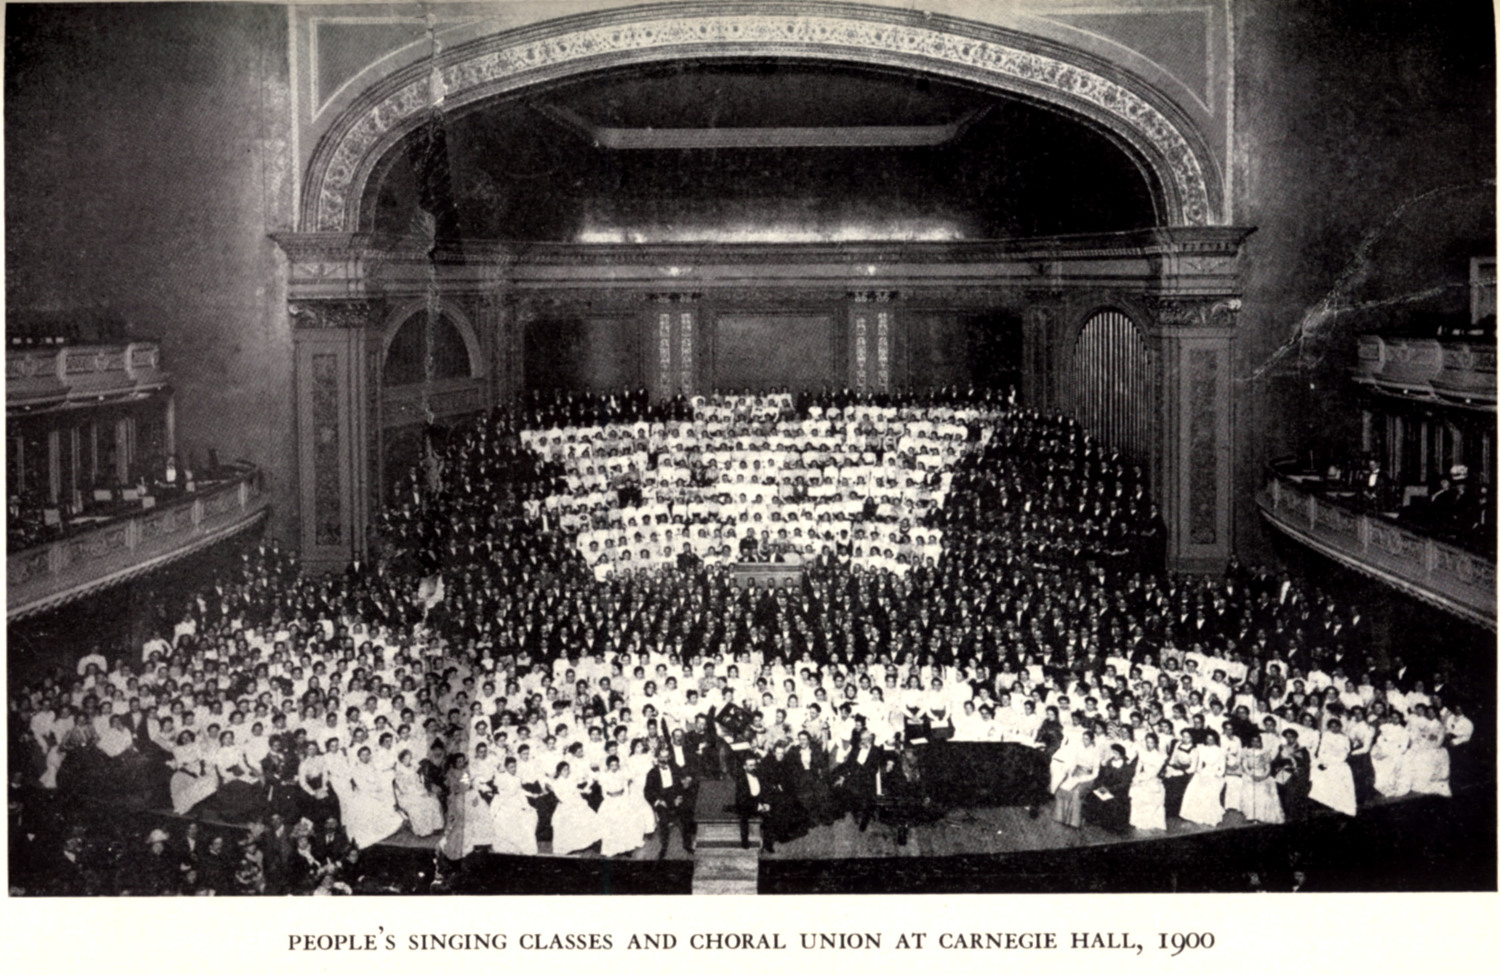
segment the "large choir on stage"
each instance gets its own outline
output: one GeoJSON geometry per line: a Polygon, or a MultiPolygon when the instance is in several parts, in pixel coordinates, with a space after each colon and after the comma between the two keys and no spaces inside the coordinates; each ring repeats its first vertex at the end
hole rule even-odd
{"type": "Polygon", "coordinates": [[[1073,421],[1018,408],[1005,396],[948,391],[920,396],[719,396],[652,407],[634,393],[494,411],[434,441],[380,516],[377,560],[328,577],[306,573],[272,542],[245,549],[236,564],[175,605],[169,626],[129,652],[98,653],[13,695],[13,767],[45,793],[255,825],[263,861],[246,884],[269,890],[327,891],[347,858],[400,834],[435,838],[441,861],[458,864],[475,852],[664,856],[674,832],[691,849],[697,792],[709,778],[733,780],[734,805],[774,847],[849,815],[858,827],[921,793],[917,743],[1004,743],[1036,750],[1058,823],[1152,832],[1175,820],[1217,826],[1229,811],[1259,823],[1300,819],[1317,807],[1351,815],[1377,795],[1444,794],[1474,732],[1461,691],[1439,670],[1374,659],[1360,611],[1270,571],[1233,565],[1220,577],[1177,577],[1164,573],[1165,531],[1139,469],[1092,440],[1073,421]],[[730,565],[749,559],[800,565],[801,576],[786,590],[739,585],[730,565]]]}

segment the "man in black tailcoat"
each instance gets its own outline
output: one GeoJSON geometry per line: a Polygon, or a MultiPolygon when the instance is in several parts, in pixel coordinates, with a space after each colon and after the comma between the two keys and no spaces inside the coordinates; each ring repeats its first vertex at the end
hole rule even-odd
{"type": "Polygon", "coordinates": [[[866,830],[873,813],[878,789],[878,778],[883,759],[880,748],[875,745],[867,732],[856,731],[849,756],[832,773],[831,780],[834,791],[841,801],[842,807],[855,815],[861,832],[866,830]]]}
{"type": "MultiPolygon", "coordinates": [[[[767,818],[771,810],[772,797],[770,793],[771,785],[762,775],[757,756],[751,751],[746,756],[735,778],[736,788],[733,810],[739,815],[742,848],[749,848],[749,825],[752,818],[767,818]]],[[[771,853],[774,849],[772,837],[763,829],[762,840],[763,848],[771,853]]]]}
{"type": "Polygon", "coordinates": [[[677,774],[672,765],[670,751],[663,749],[657,753],[655,766],[648,772],[642,793],[657,815],[659,840],[661,844],[657,859],[664,859],[670,840],[672,824],[677,823],[681,831],[684,852],[692,853],[696,826],[694,811],[694,799],[686,777],[677,774]]]}

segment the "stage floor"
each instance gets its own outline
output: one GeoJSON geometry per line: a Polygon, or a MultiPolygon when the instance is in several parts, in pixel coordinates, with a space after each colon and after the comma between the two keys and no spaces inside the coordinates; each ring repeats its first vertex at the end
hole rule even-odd
{"type": "MultiPolygon", "coordinates": [[[[762,860],[838,860],[862,858],[911,858],[986,855],[1131,844],[1247,829],[1274,830],[1279,826],[1247,821],[1237,812],[1228,812],[1219,827],[1209,827],[1172,819],[1165,831],[1132,830],[1119,835],[1089,824],[1075,829],[1053,820],[1050,805],[1043,806],[1034,820],[1023,806],[951,811],[934,823],[911,826],[906,845],[897,844],[897,829],[876,819],[861,833],[853,816],[811,830],[806,836],[778,844],[772,853],[761,853],[762,860]]],[[[404,829],[380,845],[412,849],[436,849],[437,837],[417,838],[404,829]]],[[[615,859],[655,860],[660,853],[660,841],[653,833],[642,848],[615,859]]],[[[1428,797],[1412,796],[1395,799],[1378,798],[1361,808],[1361,814],[1428,797]]],[[[666,860],[692,860],[682,848],[679,832],[674,830],[666,860]]],[[[1312,803],[1313,818],[1343,819],[1342,815],[1312,803]]],[[[598,852],[586,851],[569,857],[573,859],[600,858],[598,852]]],[[[552,855],[549,842],[540,844],[541,855],[552,855]]]]}

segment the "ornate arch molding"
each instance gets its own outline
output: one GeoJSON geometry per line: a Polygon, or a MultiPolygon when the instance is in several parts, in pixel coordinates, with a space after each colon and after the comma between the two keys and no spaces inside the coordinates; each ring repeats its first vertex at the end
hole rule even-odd
{"type": "Polygon", "coordinates": [[[349,233],[359,229],[362,192],[378,159],[391,147],[425,120],[429,108],[457,109],[495,95],[584,72],[678,58],[779,57],[847,61],[914,70],[966,81],[1018,95],[1089,119],[1129,145],[1156,174],[1160,222],[1170,226],[1208,226],[1223,222],[1222,185],[1205,141],[1181,110],[1143,80],[1092,56],[1037,37],[943,16],[846,4],[799,3],[780,12],[764,3],[724,3],[645,6],[562,18],[531,27],[500,33],[444,51],[434,60],[412,66],[366,92],[331,126],[310,161],[302,202],[301,229],[314,232],[349,233]]]}

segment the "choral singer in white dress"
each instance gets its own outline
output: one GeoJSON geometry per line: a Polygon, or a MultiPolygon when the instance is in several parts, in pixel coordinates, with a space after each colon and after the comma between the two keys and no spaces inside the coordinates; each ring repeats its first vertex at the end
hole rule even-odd
{"type": "Polygon", "coordinates": [[[365,745],[358,749],[356,760],[350,770],[351,787],[348,804],[343,810],[344,826],[351,840],[362,850],[387,838],[400,830],[406,821],[397,809],[392,775],[374,764],[371,746],[365,745]]]}
{"type": "Polygon", "coordinates": [[[1393,710],[1388,712],[1379,726],[1377,737],[1371,749],[1371,761],[1374,771],[1374,786],[1376,791],[1385,797],[1400,797],[1411,791],[1411,779],[1407,756],[1411,740],[1404,719],[1393,710]]]}
{"type": "Polygon", "coordinates": [[[1160,777],[1167,755],[1159,746],[1158,736],[1152,732],[1144,736],[1129,794],[1131,803],[1130,825],[1136,829],[1149,830],[1166,830],[1165,807],[1165,789],[1160,777]]]}
{"type": "Polygon", "coordinates": [[[409,827],[415,836],[424,837],[441,832],[445,824],[440,800],[429,791],[416,765],[410,749],[401,749],[393,774],[393,782],[397,808],[406,816],[409,827]]]}
{"type": "Polygon", "coordinates": [[[1352,771],[1348,765],[1351,743],[1342,732],[1342,723],[1336,718],[1329,718],[1312,757],[1310,799],[1351,817],[1356,814],[1356,801],[1352,771]]]}
{"type": "Polygon", "coordinates": [[[1224,809],[1222,798],[1225,774],[1225,756],[1218,734],[1208,730],[1204,744],[1195,749],[1192,775],[1184,792],[1181,813],[1182,819],[1208,826],[1218,826],[1223,817],[1224,809]]]}
{"type": "Polygon", "coordinates": [[[600,833],[602,856],[614,856],[631,852],[643,846],[644,835],[640,828],[641,820],[629,797],[629,778],[623,770],[618,755],[611,755],[607,760],[605,770],[598,776],[604,800],[595,814],[600,833]]]}
{"type": "Polygon", "coordinates": [[[643,838],[657,829],[655,813],[651,805],[644,797],[644,787],[647,776],[655,764],[649,742],[639,738],[631,743],[631,754],[625,763],[625,771],[629,780],[627,795],[637,821],[637,826],[643,838]]]}
{"type": "Polygon", "coordinates": [[[494,777],[495,794],[490,805],[494,828],[493,852],[535,856],[538,852],[537,840],[538,816],[518,772],[518,763],[516,757],[506,757],[502,771],[494,777]]]}
{"type": "Polygon", "coordinates": [[[208,764],[204,751],[197,741],[193,730],[183,730],[178,737],[171,764],[174,773],[170,781],[170,790],[174,812],[179,815],[185,815],[195,806],[213,794],[218,789],[218,777],[208,764]]]}
{"type": "Polygon", "coordinates": [[[556,776],[549,786],[558,800],[558,805],[554,812],[552,821],[553,833],[552,850],[555,855],[565,855],[581,851],[600,841],[601,831],[596,813],[590,807],[578,784],[572,777],[571,768],[568,762],[559,762],[556,776]]]}

